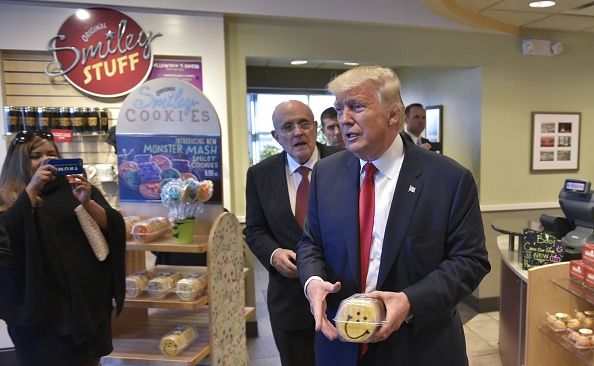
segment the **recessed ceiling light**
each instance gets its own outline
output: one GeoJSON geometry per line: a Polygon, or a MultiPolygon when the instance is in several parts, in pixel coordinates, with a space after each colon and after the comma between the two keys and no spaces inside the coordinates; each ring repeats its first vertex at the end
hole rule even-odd
{"type": "Polygon", "coordinates": [[[290,62],[293,65],[303,65],[308,63],[308,61],[306,60],[294,60],[290,62]]]}
{"type": "Polygon", "coordinates": [[[349,66],[357,66],[360,64],[357,62],[344,62],[344,65],[349,66]]]}
{"type": "Polygon", "coordinates": [[[556,3],[555,1],[533,1],[529,3],[529,6],[535,8],[542,8],[551,7],[557,4],[556,3]]]}

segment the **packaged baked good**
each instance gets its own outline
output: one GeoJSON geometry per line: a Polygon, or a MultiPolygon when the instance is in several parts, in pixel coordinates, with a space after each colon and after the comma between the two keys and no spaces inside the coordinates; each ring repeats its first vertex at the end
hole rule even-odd
{"type": "Polygon", "coordinates": [[[151,278],[153,278],[155,274],[151,271],[140,271],[126,277],[126,282],[125,280],[126,288],[126,298],[135,298],[139,296],[147,287],[151,278]]]}
{"type": "Polygon", "coordinates": [[[144,219],[140,216],[126,216],[124,217],[123,218],[125,223],[126,237],[127,241],[132,239],[132,225],[143,220],[144,219]]]}
{"type": "Polygon", "coordinates": [[[169,356],[176,356],[182,352],[186,348],[196,341],[198,336],[198,327],[194,324],[187,324],[183,325],[180,325],[161,338],[160,345],[160,349],[163,354],[169,356]]]}
{"type": "Polygon", "coordinates": [[[178,280],[182,278],[182,273],[166,272],[159,273],[149,281],[147,288],[150,297],[156,299],[161,299],[168,295],[175,287],[178,280]]]}
{"type": "Polygon", "coordinates": [[[578,330],[569,330],[567,334],[563,338],[573,346],[578,349],[583,350],[593,348],[594,344],[592,340],[594,333],[591,329],[587,328],[581,328],[578,330]]]}
{"type": "Polygon", "coordinates": [[[341,302],[334,320],[341,339],[348,342],[365,343],[377,330],[385,320],[385,307],[382,301],[377,299],[368,297],[363,294],[354,294],[341,302]]]}
{"type": "Polygon", "coordinates": [[[206,292],[207,286],[207,276],[204,274],[190,274],[192,275],[187,275],[183,278],[177,281],[175,292],[179,298],[185,301],[190,301],[195,299],[199,296],[203,296],[206,292]]]}
{"type": "Polygon", "coordinates": [[[545,312],[545,321],[553,331],[558,332],[565,332],[568,328],[568,322],[575,329],[574,323],[574,319],[580,321],[576,318],[571,318],[569,314],[563,312],[559,312],[553,313],[545,312]]]}
{"type": "Polygon", "coordinates": [[[148,219],[137,222],[133,224],[131,231],[133,238],[138,241],[149,242],[160,238],[171,231],[171,226],[168,219],[164,217],[153,217],[148,219]]]}

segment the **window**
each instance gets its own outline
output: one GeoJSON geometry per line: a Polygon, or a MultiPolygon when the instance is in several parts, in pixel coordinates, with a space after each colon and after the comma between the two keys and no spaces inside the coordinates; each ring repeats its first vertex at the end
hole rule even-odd
{"type": "Polygon", "coordinates": [[[273,129],[272,114],[276,106],[283,101],[292,100],[298,100],[306,104],[311,108],[314,115],[314,119],[318,122],[318,141],[325,143],[325,139],[321,131],[320,113],[328,107],[333,106],[335,98],[331,95],[315,94],[275,94],[249,93],[247,97],[248,113],[249,150],[251,165],[255,164],[264,159],[281,151],[281,147],[274,139],[270,133],[273,129]]]}

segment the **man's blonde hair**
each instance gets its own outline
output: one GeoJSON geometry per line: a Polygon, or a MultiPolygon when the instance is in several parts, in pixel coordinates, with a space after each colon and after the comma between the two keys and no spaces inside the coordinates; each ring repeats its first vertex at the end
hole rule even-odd
{"type": "MultiPolygon", "coordinates": [[[[401,87],[399,79],[393,70],[377,66],[360,66],[349,70],[337,76],[327,84],[328,90],[334,95],[351,89],[357,87],[366,82],[370,82],[376,87],[378,94],[378,99],[384,110],[387,113],[397,108],[401,117],[399,121],[403,121],[404,105],[402,101],[400,91],[401,87]]],[[[400,128],[403,126],[400,122],[400,128]]]]}

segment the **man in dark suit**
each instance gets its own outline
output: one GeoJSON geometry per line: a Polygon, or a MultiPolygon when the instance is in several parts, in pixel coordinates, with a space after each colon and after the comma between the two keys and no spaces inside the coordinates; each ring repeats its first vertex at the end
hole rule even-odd
{"type": "Polygon", "coordinates": [[[302,195],[308,193],[311,170],[318,160],[341,150],[337,148],[316,144],[317,124],[309,107],[299,101],[291,100],[278,105],[273,114],[273,137],[285,150],[249,168],[247,174],[246,199],[246,227],[244,232],[250,249],[269,272],[269,279],[267,301],[273,333],[283,366],[293,365],[298,366],[314,365],[313,343],[314,335],[313,318],[299,281],[295,261],[295,247],[302,234],[303,221],[306,213],[307,197],[302,195]]]}
{"type": "Polygon", "coordinates": [[[420,136],[426,127],[426,111],[422,104],[418,103],[409,104],[405,109],[405,119],[404,130],[401,135],[410,142],[432,151],[441,151],[441,144],[432,142],[424,137],[420,136]]]}
{"type": "Polygon", "coordinates": [[[352,366],[356,365],[459,366],[468,365],[463,329],[456,305],[475,289],[490,269],[487,254],[476,185],[470,172],[449,158],[426,150],[403,140],[399,133],[402,127],[402,105],[399,80],[392,70],[373,66],[354,68],[338,76],[327,86],[336,98],[335,104],[348,151],[335,154],[317,164],[312,175],[309,208],[304,234],[297,247],[298,271],[313,313],[317,330],[315,347],[317,365],[352,366]],[[333,321],[340,301],[360,291],[383,302],[387,310],[385,321],[371,337],[367,346],[337,340],[338,332],[333,321]]]}

